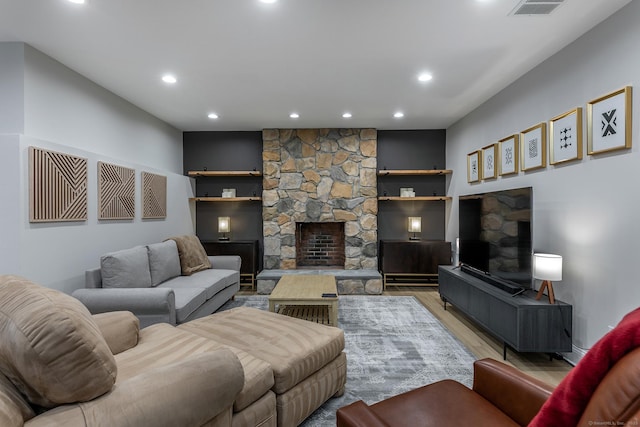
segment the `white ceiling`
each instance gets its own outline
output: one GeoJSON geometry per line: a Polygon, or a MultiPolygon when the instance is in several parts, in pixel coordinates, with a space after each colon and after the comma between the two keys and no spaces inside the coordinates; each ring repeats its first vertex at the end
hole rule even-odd
{"type": "Polygon", "coordinates": [[[65,0],[0,0],[0,41],[21,41],[29,44],[118,95],[181,130],[257,130],[268,128],[366,127],[385,129],[444,129],[632,0],[567,0],[549,16],[510,16],[519,0],[280,0],[272,5],[254,0],[89,0],[80,7],[65,0]],[[175,74],[179,81],[170,87],[159,79],[166,72],[175,74]],[[433,80],[425,84],[417,81],[417,74],[423,70],[433,73],[433,80]],[[216,121],[206,118],[210,111],[221,116],[216,121]],[[350,120],[340,117],[345,110],[354,114],[350,120]],[[398,109],[406,115],[401,119],[392,118],[398,109]],[[301,118],[289,119],[290,112],[298,112],[301,118]]]}

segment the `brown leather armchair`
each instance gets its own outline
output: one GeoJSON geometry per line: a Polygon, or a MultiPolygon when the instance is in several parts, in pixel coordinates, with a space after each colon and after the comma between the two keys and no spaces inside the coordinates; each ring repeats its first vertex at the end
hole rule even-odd
{"type": "Polygon", "coordinates": [[[461,426],[517,426],[546,427],[595,426],[640,426],[640,307],[624,317],[620,323],[593,346],[555,389],[548,385],[501,362],[489,358],[474,362],[474,376],[472,390],[452,380],[445,380],[398,395],[369,406],[361,400],[337,410],[337,427],[398,427],[461,426]]]}
{"type": "Polygon", "coordinates": [[[528,424],[552,392],[552,387],[510,366],[492,359],[482,359],[474,363],[474,377],[472,390],[454,380],[443,380],[390,398],[369,406],[361,400],[339,409],[337,413],[337,427],[395,427],[444,426],[449,425],[483,427],[510,426],[523,426],[528,424]]]}

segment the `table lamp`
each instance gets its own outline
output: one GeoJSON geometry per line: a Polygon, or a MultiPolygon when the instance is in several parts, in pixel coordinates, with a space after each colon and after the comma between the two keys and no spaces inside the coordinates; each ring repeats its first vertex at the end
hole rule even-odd
{"type": "Polygon", "coordinates": [[[543,281],[539,290],[536,296],[536,300],[539,300],[542,296],[545,289],[548,289],[548,296],[550,304],[554,304],[555,300],[554,293],[551,281],[562,281],[562,256],[558,255],[542,253],[533,253],[533,277],[543,281]]]}
{"type": "Polygon", "coordinates": [[[413,233],[413,234],[412,238],[410,235],[410,240],[419,240],[419,239],[416,235],[416,233],[420,233],[421,231],[421,217],[409,217],[408,220],[408,231],[413,233]]]}
{"type": "Polygon", "coordinates": [[[226,235],[226,233],[230,233],[230,217],[218,217],[218,233],[222,233],[222,237],[219,237],[219,240],[225,241],[230,239],[226,235]]]}

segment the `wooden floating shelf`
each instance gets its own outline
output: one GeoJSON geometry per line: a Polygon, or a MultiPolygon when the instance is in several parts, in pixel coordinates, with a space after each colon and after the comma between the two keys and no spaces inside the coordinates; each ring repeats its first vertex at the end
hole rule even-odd
{"type": "Polygon", "coordinates": [[[253,170],[255,171],[189,171],[187,176],[194,177],[223,177],[246,176],[262,176],[262,171],[253,170]]]}
{"type": "Polygon", "coordinates": [[[226,198],[220,197],[199,197],[191,198],[188,200],[198,202],[231,202],[254,201],[261,201],[263,198],[255,196],[257,197],[236,197],[230,198],[224,197],[226,198]]]}
{"type": "Polygon", "coordinates": [[[410,197],[388,196],[381,196],[377,198],[380,201],[446,201],[451,200],[451,197],[445,196],[422,196],[410,197]]]}
{"type": "Polygon", "coordinates": [[[436,169],[432,170],[380,170],[376,173],[380,176],[396,176],[419,175],[444,175],[451,174],[453,170],[443,170],[436,169]]]}

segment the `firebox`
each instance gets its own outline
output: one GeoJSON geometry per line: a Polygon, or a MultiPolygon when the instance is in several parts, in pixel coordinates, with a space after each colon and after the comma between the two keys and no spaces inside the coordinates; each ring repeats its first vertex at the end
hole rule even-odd
{"type": "Polygon", "coordinates": [[[344,268],[345,264],[345,235],[343,222],[298,222],[296,225],[296,264],[297,268],[344,268]]]}

